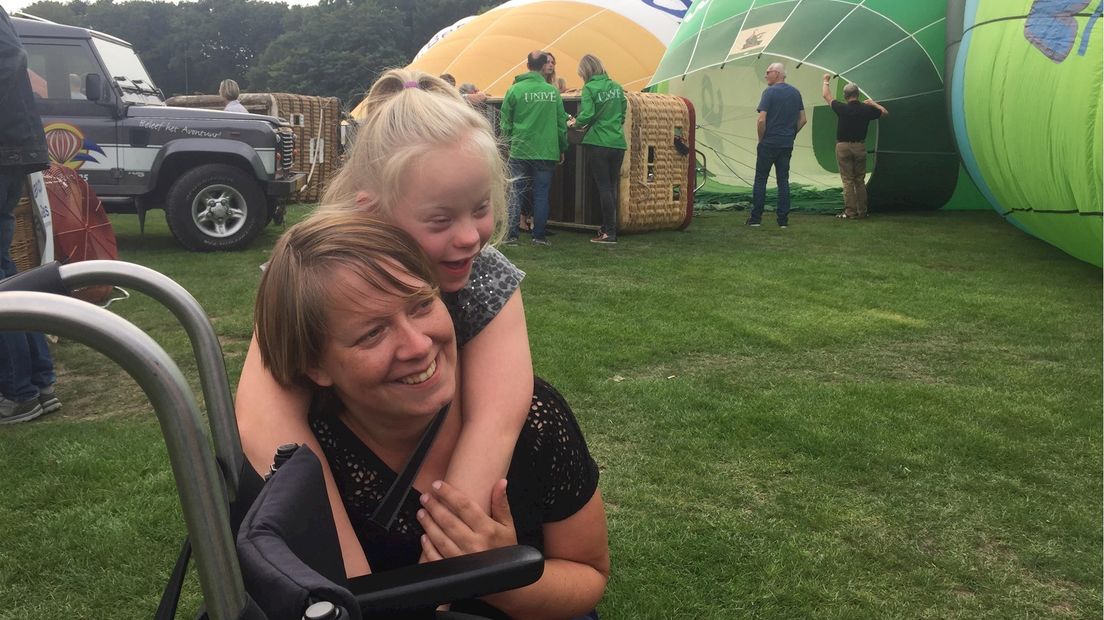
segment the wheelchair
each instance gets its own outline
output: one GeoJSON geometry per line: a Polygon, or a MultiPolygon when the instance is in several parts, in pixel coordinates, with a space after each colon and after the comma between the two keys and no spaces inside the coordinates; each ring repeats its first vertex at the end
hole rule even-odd
{"type": "Polygon", "coordinates": [[[190,555],[193,551],[204,605],[199,617],[214,620],[358,620],[372,618],[431,618],[461,620],[476,616],[436,610],[446,603],[526,586],[541,578],[544,557],[535,548],[519,545],[346,579],[318,459],[310,450],[283,446],[275,461],[280,464],[265,481],[243,457],[221,347],[211,323],[197,301],[181,285],[152,269],[120,261],[93,260],[62,266],[55,261],[0,281],[0,330],[49,332],[86,344],[116,362],[134,378],[153,405],[166,445],[188,536],[155,618],[173,619],[190,555]],[[69,297],[73,290],[90,286],[115,286],[143,292],[169,309],[182,325],[192,344],[208,415],[210,439],[204,430],[196,398],[174,360],[141,329],[107,310],[69,297]]]}

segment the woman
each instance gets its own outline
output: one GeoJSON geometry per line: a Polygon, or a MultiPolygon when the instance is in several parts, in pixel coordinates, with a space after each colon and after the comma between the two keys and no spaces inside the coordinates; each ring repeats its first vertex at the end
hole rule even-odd
{"type": "MultiPolygon", "coordinates": [[[[346,212],[380,217],[409,233],[429,256],[456,330],[462,366],[467,370],[460,383],[457,404],[464,423],[444,479],[489,509],[492,488],[506,473],[532,397],[533,373],[520,288],[522,273],[488,243],[501,238],[505,225],[506,169],[486,119],[463,101],[458,92],[437,77],[405,70],[386,71],[369,92],[367,111],[345,165],[330,183],[319,210],[332,215],[346,212]]],[[[307,423],[310,390],[279,384],[263,364],[254,341],[245,360],[236,398],[238,423],[246,456],[258,471],[266,471],[279,444],[304,442],[318,454],[322,451],[307,423]]],[[[357,542],[328,468],[324,471],[349,577],[365,574],[370,568],[357,542]]]]}
{"type": "Polygon", "coordinates": [[[591,611],[603,594],[609,571],[608,545],[603,504],[597,486],[598,472],[571,411],[555,390],[538,380],[524,429],[511,447],[514,457],[506,478],[495,483],[488,514],[462,491],[442,480],[459,440],[463,421],[451,407],[390,531],[381,531],[370,518],[439,409],[455,400],[459,375],[456,341],[449,313],[438,296],[435,270],[414,239],[395,226],[354,213],[316,214],[287,231],[275,247],[258,292],[255,317],[257,342],[264,362],[281,385],[305,387],[315,395],[310,424],[340,488],[341,498],[372,568],[378,571],[444,558],[520,543],[539,547],[546,557],[543,578],[527,587],[453,605],[453,609],[516,618],[573,618],[591,611]]]}
{"type": "Polygon", "coordinates": [[[599,233],[591,242],[601,244],[615,244],[617,240],[617,203],[616,199],[621,167],[626,147],[623,129],[627,103],[621,85],[610,79],[600,60],[591,54],[586,54],[580,59],[578,74],[584,81],[579,114],[570,125],[589,128],[581,141],[585,147],[586,161],[598,188],[603,220],[599,233]]]}
{"type": "Polygon", "coordinates": [[[224,108],[224,111],[248,113],[248,111],[238,100],[240,93],[239,85],[233,79],[225,79],[220,83],[219,90],[219,94],[227,103],[224,108]]]}

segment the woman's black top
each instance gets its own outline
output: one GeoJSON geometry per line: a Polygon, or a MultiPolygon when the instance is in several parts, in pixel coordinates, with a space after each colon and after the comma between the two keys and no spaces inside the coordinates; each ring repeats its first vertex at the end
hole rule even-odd
{"type": "MultiPolygon", "coordinates": [[[[542,379],[535,378],[532,405],[515,447],[507,479],[507,493],[519,544],[529,545],[543,551],[543,524],[564,520],[575,514],[591,499],[597,487],[599,474],[574,415],[561,395],[542,379]]],[[[377,572],[417,563],[421,552],[419,539],[424,532],[416,518],[421,490],[411,488],[389,532],[381,532],[369,519],[397,475],[345,425],[335,415],[314,411],[310,417],[310,425],[325,454],[353,526],[373,571],[377,572]]]]}

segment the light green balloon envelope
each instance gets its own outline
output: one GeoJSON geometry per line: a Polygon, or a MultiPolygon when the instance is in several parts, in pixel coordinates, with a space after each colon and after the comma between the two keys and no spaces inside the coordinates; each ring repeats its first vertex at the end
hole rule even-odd
{"type": "Polygon", "coordinates": [[[993,207],[1016,226],[1072,255],[1097,266],[1102,266],[1102,79],[1104,67],[1099,26],[1089,27],[1096,0],[1069,17],[1040,15],[1040,5],[1030,0],[1005,0],[1001,2],[950,1],[948,8],[949,64],[952,75],[949,97],[955,136],[965,166],[993,207]]]}
{"type": "Polygon", "coordinates": [[[855,81],[866,95],[886,105],[891,116],[872,124],[868,137],[868,186],[872,209],[911,208],[940,208],[951,198],[959,178],[959,162],[949,128],[943,82],[946,3],[941,0],[755,0],[713,0],[693,4],[652,78],[657,90],[686,97],[695,104],[699,125],[696,141],[708,160],[709,179],[705,191],[746,193],[754,178],[757,106],[764,87],[765,68],[774,61],[786,64],[787,82],[801,90],[809,125],[798,135],[791,164],[791,183],[816,189],[841,187],[834,153],[836,117],[820,95],[824,72],[841,77],[833,83],[838,90],[847,81],[855,81]]]}

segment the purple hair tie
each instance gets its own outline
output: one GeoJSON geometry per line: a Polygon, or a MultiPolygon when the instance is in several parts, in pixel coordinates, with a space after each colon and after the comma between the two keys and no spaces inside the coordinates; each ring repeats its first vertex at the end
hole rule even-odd
{"type": "Polygon", "coordinates": [[[420,86],[419,82],[415,81],[406,81],[408,82],[404,82],[404,89],[415,88],[420,88],[420,86]]]}

